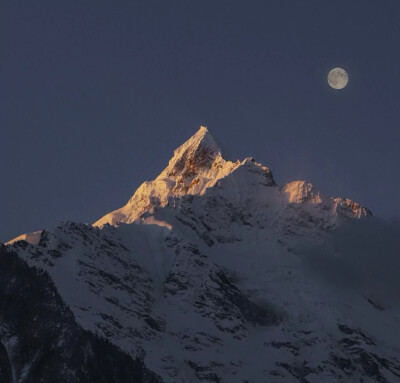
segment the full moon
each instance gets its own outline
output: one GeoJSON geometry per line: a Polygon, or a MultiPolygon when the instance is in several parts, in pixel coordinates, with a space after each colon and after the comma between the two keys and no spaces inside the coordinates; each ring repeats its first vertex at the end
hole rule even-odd
{"type": "Polygon", "coordinates": [[[330,86],[335,89],[342,89],[347,86],[348,80],[348,75],[346,71],[343,69],[338,67],[333,69],[328,73],[328,77],[327,79],[330,86]]]}

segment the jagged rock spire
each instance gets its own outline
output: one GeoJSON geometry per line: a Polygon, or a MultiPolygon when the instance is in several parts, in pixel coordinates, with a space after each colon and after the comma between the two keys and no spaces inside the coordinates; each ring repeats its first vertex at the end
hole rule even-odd
{"type": "Polygon", "coordinates": [[[168,166],[161,175],[162,176],[166,175],[170,177],[180,175],[184,177],[189,177],[195,175],[199,169],[210,168],[216,157],[221,156],[220,149],[206,127],[201,126],[197,132],[187,141],[174,151],[174,155],[170,161],[168,166]]]}

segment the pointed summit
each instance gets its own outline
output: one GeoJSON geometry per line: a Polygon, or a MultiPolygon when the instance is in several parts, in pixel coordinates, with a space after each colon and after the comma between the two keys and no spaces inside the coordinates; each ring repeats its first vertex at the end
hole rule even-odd
{"type": "Polygon", "coordinates": [[[201,169],[209,169],[216,158],[221,156],[221,152],[216,142],[206,127],[201,126],[197,132],[188,140],[174,151],[174,155],[170,161],[168,167],[161,173],[160,177],[181,176],[185,178],[193,176],[201,169]]]}
{"type": "Polygon", "coordinates": [[[197,132],[183,144],[174,151],[174,154],[168,165],[155,180],[144,182],[136,191],[126,205],[119,209],[108,214],[93,224],[96,226],[100,226],[106,223],[115,224],[122,222],[129,223],[135,221],[140,215],[157,207],[167,205],[169,197],[177,197],[189,194],[203,194],[208,187],[214,186],[217,181],[230,173],[233,169],[239,165],[239,162],[235,163],[223,159],[221,152],[216,142],[206,127],[201,126],[197,132]]]}
{"type": "Polygon", "coordinates": [[[181,151],[189,147],[200,147],[207,148],[215,152],[221,152],[216,142],[209,131],[206,126],[200,126],[197,132],[188,140],[173,152],[176,154],[181,151]]]}
{"type": "Polygon", "coordinates": [[[175,152],[176,152],[185,147],[192,146],[199,148],[206,148],[216,153],[220,153],[220,149],[208,129],[204,126],[200,126],[198,130],[191,138],[178,148],[175,152]]]}

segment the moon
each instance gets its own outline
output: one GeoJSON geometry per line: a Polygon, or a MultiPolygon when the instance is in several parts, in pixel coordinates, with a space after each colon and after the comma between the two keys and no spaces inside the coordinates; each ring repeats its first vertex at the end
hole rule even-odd
{"type": "Polygon", "coordinates": [[[327,80],[330,86],[334,89],[342,89],[347,86],[348,80],[348,75],[347,73],[344,69],[337,67],[329,71],[328,75],[327,80]]]}

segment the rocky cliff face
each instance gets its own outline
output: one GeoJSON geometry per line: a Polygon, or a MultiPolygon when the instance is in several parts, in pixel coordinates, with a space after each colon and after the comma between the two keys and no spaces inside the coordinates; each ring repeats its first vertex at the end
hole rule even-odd
{"type": "MultiPolygon", "coordinates": [[[[397,312],[389,309],[382,310],[371,304],[364,292],[339,292],[309,274],[297,249],[299,244],[318,245],[344,224],[371,216],[369,210],[350,200],[325,196],[307,182],[295,181],[281,187],[276,184],[269,169],[250,158],[234,162],[225,159],[208,130],[202,128],[177,150],[166,169],[155,180],[142,184],[124,207],[103,217],[92,226],[69,222],[10,243],[6,250],[37,270],[45,270],[76,324],[86,334],[96,334],[99,342],[104,339],[121,349],[121,361],[128,353],[135,368],[140,365],[138,379],[157,379],[152,370],[165,382],[359,382],[392,382],[400,378],[399,339],[386,335],[397,330],[397,312]],[[376,323],[380,323],[387,331],[376,331],[376,323]]],[[[56,316],[50,321],[55,328],[62,319],[56,316]]],[[[7,376],[10,363],[5,363],[1,371],[7,376]]],[[[3,346],[0,355],[10,354],[3,346]]],[[[76,347],[84,347],[78,341],[76,347]]]]}

